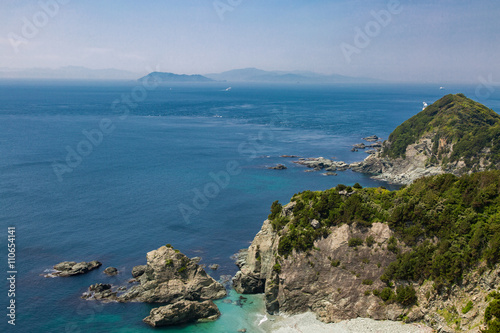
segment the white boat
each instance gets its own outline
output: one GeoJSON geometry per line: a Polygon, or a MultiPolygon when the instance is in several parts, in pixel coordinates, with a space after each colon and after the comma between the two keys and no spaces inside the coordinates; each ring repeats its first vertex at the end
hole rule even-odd
{"type": "Polygon", "coordinates": [[[225,89],[225,91],[229,91],[233,88],[229,87],[225,89]]]}

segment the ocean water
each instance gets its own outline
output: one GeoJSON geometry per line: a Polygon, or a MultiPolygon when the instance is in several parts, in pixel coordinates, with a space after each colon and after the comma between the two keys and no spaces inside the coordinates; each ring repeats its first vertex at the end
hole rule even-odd
{"type": "MultiPolygon", "coordinates": [[[[240,249],[247,247],[260,228],[274,199],[286,204],[294,193],[306,190],[325,190],[340,183],[352,185],[396,187],[347,170],[326,178],[318,172],[306,173],[304,168],[292,163],[293,159],[281,158],[283,154],[311,157],[321,156],[349,162],[359,161],[368,156],[362,151],[353,154],[349,148],[366,136],[375,134],[385,139],[396,126],[421,110],[424,101],[430,104],[445,94],[462,92],[496,110],[500,110],[500,93],[496,91],[486,95],[474,85],[449,87],[444,91],[433,85],[333,85],[329,86],[285,85],[235,85],[228,91],[225,83],[144,87],[134,82],[89,82],[1,81],[0,87],[0,253],[5,277],[7,273],[7,226],[16,226],[16,327],[7,324],[8,284],[3,283],[0,301],[4,310],[0,327],[22,332],[149,332],[153,330],[141,322],[153,306],[139,303],[122,304],[85,301],[79,297],[91,284],[99,282],[126,285],[133,266],[145,263],[147,252],[169,243],[189,256],[201,256],[203,264],[218,263],[220,268],[210,274],[217,279],[222,275],[233,275],[238,270],[230,257],[240,249]],[[84,275],[67,278],[43,278],[56,262],[100,260],[104,267],[84,275]],[[116,266],[121,273],[115,277],[107,277],[101,271],[108,266],[116,266]],[[279,171],[266,169],[278,163],[286,164],[289,169],[279,171]]],[[[235,332],[243,327],[255,333],[264,313],[262,295],[250,296],[241,302],[238,295],[232,290],[227,300],[217,301],[223,315],[217,322],[154,330],[168,332],[235,332]]]]}

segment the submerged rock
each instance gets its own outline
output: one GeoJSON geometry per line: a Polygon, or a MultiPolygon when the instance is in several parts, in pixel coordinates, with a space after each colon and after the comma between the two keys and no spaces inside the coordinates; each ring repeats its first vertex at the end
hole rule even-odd
{"type": "Polygon", "coordinates": [[[51,273],[51,276],[56,276],[65,277],[77,275],[84,274],[88,272],[101,266],[102,264],[101,262],[97,261],[86,262],[82,262],[78,263],[70,261],[62,262],[54,266],[55,271],[57,272],[51,273]]]}
{"type": "Polygon", "coordinates": [[[277,164],[277,165],[273,167],[269,167],[268,169],[275,170],[284,170],[288,168],[285,165],[281,164],[277,164]]]}
{"type": "Polygon", "coordinates": [[[149,316],[143,319],[144,322],[154,327],[159,327],[183,324],[194,322],[203,322],[216,320],[221,315],[216,305],[211,301],[197,302],[184,300],[176,303],[152,309],[149,316]]]}

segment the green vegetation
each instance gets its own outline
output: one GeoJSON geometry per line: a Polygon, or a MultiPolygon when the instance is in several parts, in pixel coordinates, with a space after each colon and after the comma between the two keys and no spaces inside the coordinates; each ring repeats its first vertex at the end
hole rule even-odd
{"type": "Polygon", "coordinates": [[[464,307],[462,310],[462,313],[465,314],[469,312],[473,307],[473,302],[469,300],[469,301],[464,307]]]}
{"type": "Polygon", "coordinates": [[[274,271],[279,274],[280,272],[281,274],[281,265],[278,263],[276,263],[273,267],[273,271],[274,271]]]}
{"type": "Polygon", "coordinates": [[[330,262],[332,267],[338,267],[340,265],[340,261],[338,260],[331,260],[331,262],[330,262]]]}
{"type": "Polygon", "coordinates": [[[395,295],[391,288],[387,287],[381,291],[379,295],[382,300],[386,302],[390,301],[388,300],[393,300],[395,295]]]}
{"type": "Polygon", "coordinates": [[[371,285],[373,284],[373,280],[369,279],[366,279],[362,281],[362,284],[367,285],[371,285]]]}
{"type": "MultiPolygon", "coordinates": [[[[411,185],[393,192],[380,188],[361,188],[349,197],[338,194],[344,186],[340,185],[335,188],[319,192],[307,191],[294,195],[291,201],[297,203],[293,209],[294,218],[287,218],[285,224],[272,222],[285,219],[280,213],[271,220],[274,230],[280,233],[278,252],[285,257],[294,250],[306,252],[313,248],[314,241],[329,234],[332,226],[356,223],[361,227],[368,227],[375,222],[387,222],[394,233],[387,243],[387,249],[397,255],[397,259],[387,267],[381,279],[388,284],[394,280],[401,280],[421,282],[427,279],[433,279],[438,290],[460,281],[465,270],[473,268],[481,261],[485,261],[490,268],[500,260],[500,171],[485,171],[459,177],[448,174],[418,179],[411,185]],[[310,223],[314,219],[320,220],[320,228],[314,229],[310,223]],[[402,251],[403,246],[410,250],[402,251]]],[[[357,246],[368,241],[354,238],[349,240],[349,246],[357,246]]]]}
{"type": "Polygon", "coordinates": [[[168,248],[172,248],[174,247],[170,244],[166,244],[166,247],[168,248]]]}
{"type": "Polygon", "coordinates": [[[410,144],[415,144],[424,134],[431,134],[433,142],[432,153],[428,163],[435,164],[441,163],[445,165],[449,162],[456,162],[463,158],[467,168],[477,167],[481,158],[484,157],[494,165],[500,164],[500,116],[492,110],[481,104],[469,99],[462,94],[452,95],[450,94],[442,98],[398,126],[389,136],[390,145],[384,145],[383,156],[394,158],[405,157],[406,149],[410,144]],[[449,144],[453,144],[453,150],[448,158],[449,144]],[[490,152],[482,151],[489,148],[490,152]]]}
{"type": "Polygon", "coordinates": [[[166,266],[173,266],[173,260],[171,259],[166,259],[165,262],[166,262],[166,266]]]}
{"type": "Polygon", "coordinates": [[[396,301],[402,305],[405,306],[409,306],[415,304],[417,300],[416,293],[415,289],[411,286],[400,286],[397,288],[396,295],[396,301]]]}
{"type": "Polygon", "coordinates": [[[365,244],[369,247],[373,246],[373,245],[375,242],[374,237],[372,236],[368,236],[365,240],[365,244]]]}
{"type": "Polygon", "coordinates": [[[487,329],[481,332],[486,333],[500,333],[500,294],[496,292],[493,292],[488,295],[488,299],[491,298],[495,298],[489,304],[485,311],[484,318],[485,324],[487,325],[487,329]]]}
{"type": "Polygon", "coordinates": [[[184,272],[187,268],[186,266],[183,266],[178,269],[178,273],[180,273],[184,272]]]}
{"type": "Polygon", "coordinates": [[[350,239],[349,238],[348,243],[349,247],[355,247],[359,246],[363,244],[363,240],[360,238],[355,237],[350,239]]]}

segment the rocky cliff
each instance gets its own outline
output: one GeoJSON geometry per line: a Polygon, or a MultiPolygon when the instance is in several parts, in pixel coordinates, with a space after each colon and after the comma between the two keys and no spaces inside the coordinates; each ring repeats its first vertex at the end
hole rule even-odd
{"type": "Polygon", "coordinates": [[[500,168],[500,116],[492,110],[460,94],[454,95],[449,94],[437,101],[396,128],[384,143],[380,151],[367,157],[363,162],[350,164],[350,168],[354,171],[372,174],[380,179],[403,184],[408,184],[420,177],[445,173],[460,175],[473,172],[500,168]]]}
{"type": "Polygon", "coordinates": [[[496,320],[495,315],[485,320],[485,315],[500,297],[496,290],[500,282],[500,219],[500,170],[457,177],[449,174],[424,178],[401,190],[392,192],[381,188],[352,188],[343,186],[320,192],[308,191],[295,195],[286,206],[274,202],[270,214],[248,249],[241,250],[237,263],[240,269],[233,279],[234,288],[240,293],[265,293],[267,312],[291,314],[313,311],[322,321],[332,322],[359,317],[422,322],[442,332],[468,331],[475,332],[496,320]]]}

